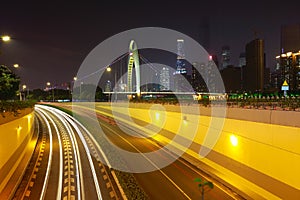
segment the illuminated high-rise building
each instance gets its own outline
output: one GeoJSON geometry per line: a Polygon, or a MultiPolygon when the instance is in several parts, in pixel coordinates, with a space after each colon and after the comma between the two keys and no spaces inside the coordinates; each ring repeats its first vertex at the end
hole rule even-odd
{"type": "Polygon", "coordinates": [[[290,25],[285,25],[281,27],[280,54],[276,58],[276,67],[274,72],[272,72],[271,79],[271,84],[274,89],[281,90],[281,86],[285,80],[287,82],[291,91],[300,90],[300,24],[294,24],[290,25]]]}
{"type": "Polygon", "coordinates": [[[277,64],[279,68],[275,70],[277,71],[277,75],[276,79],[277,83],[276,88],[280,89],[284,81],[286,81],[287,82],[289,86],[289,90],[293,91],[300,90],[300,47],[298,52],[290,52],[284,53],[276,57],[277,64]]]}
{"type": "Polygon", "coordinates": [[[177,39],[177,57],[176,66],[176,70],[174,74],[174,88],[176,92],[182,91],[186,91],[187,87],[188,89],[187,80],[187,75],[186,64],[184,48],[184,40],[182,39],[177,39]]]}
{"type": "Polygon", "coordinates": [[[112,90],[112,84],[110,80],[107,80],[105,84],[105,90],[103,91],[107,92],[111,92],[112,90]]]}
{"type": "Polygon", "coordinates": [[[178,39],[177,42],[177,55],[176,70],[176,74],[185,74],[187,73],[186,66],[185,56],[184,47],[184,40],[182,39],[178,39]]]}
{"type": "Polygon", "coordinates": [[[206,69],[206,75],[205,79],[209,92],[217,92],[216,90],[215,79],[216,73],[215,75],[214,67],[215,65],[212,55],[209,55],[208,60],[207,66],[206,69]]]}
{"type": "Polygon", "coordinates": [[[203,78],[204,77],[206,76],[206,67],[205,63],[201,63],[195,62],[192,65],[192,71],[191,80],[191,84],[195,92],[207,92],[207,88],[203,78]],[[202,72],[202,76],[201,74],[202,72]]]}
{"type": "Polygon", "coordinates": [[[221,69],[223,69],[230,65],[230,55],[231,57],[230,53],[231,55],[230,51],[230,47],[228,46],[223,46],[222,48],[221,63],[222,61],[220,68],[221,69]]]}
{"type": "Polygon", "coordinates": [[[170,90],[170,78],[169,69],[167,67],[163,67],[160,73],[160,88],[161,92],[163,90],[170,90]]]}

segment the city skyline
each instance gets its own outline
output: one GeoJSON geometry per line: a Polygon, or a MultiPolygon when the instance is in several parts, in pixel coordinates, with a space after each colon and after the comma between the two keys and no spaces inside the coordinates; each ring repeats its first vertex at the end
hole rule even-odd
{"type": "MultiPolygon", "coordinates": [[[[231,59],[234,65],[238,66],[240,52],[245,52],[245,45],[256,37],[265,40],[265,50],[267,61],[266,67],[274,69],[276,62],[275,58],[280,52],[280,27],[285,24],[299,23],[299,15],[296,11],[296,6],[290,4],[279,5],[253,1],[242,4],[231,2],[220,2],[213,4],[206,2],[199,4],[193,1],[182,4],[180,10],[177,2],[165,2],[158,7],[155,1],[151,3],[135,5],[124,3],[116,7],[113,3],[93,3],[81,4],[55,3],[43,5],[35,3],[23,5],[6,3],[0,26],[0,34],[12,34],[12,41],[8,44],[1,44],[0,64],[9,65],[17,62],[21,67],[14,72],[21,77],[23,83],[28,85],[30,89],[44,87],[47,80],[57,85],[66,82],[71,82],[82,62],[91,50],[105,39],[119,32],[134,28],[148,26],[154,26],[174,29],[190,36],[207,47],[210,54],[217,55],[220,62],[222,46],[228,45],[231,50],[231,59]],[[144,11],[136,14],[130,10],[144,11]],[[33,75],[37,80],[31,79],[33,75]],[[123,20],[122,16],[127,16],[123,20]]],[[[176,40],[174,46],[176,47],[176,40]]]]}

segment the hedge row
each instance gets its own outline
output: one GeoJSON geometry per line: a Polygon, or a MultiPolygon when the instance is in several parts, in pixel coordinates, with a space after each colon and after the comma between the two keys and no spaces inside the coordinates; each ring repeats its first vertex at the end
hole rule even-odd
{"type": "Polygon", "coordinates": [[[4,113],[9,112],[13,113],[15,117],[16,116],[18,115],[20,110],[27,108],[33,108],[36,102],[37,101],[29,101],[0,101],[0,112],[3,117],[5,117],[4,113]]]}

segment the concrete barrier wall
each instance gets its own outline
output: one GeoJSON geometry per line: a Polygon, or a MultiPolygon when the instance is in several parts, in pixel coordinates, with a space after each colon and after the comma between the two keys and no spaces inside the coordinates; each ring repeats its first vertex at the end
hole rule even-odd
{"type": "Polygon", "coordinates": [[[31,113],[19,118],[0,125],[0,139],[1,137],[0,144],[0,193],[1,193],[16,169],[22,160],[25,153],[29,145],[36,145],[30,143],[33,133],[34,114],[31,109],[31,113]]]}
{"type": "MultiPolygon", "coordinates": [[[[191,149],[187,152],[192,156],[202,161],[215,169],[219,173],[229,175],[234,174],[240,177],[245,183],[247,188],[259,194],[264,198],[273,199],[286,197],[295,198],[300,197],[300,174],[299,170],[300,162],[300,112],[261,110],[252,110],[233,108],[227,108],[227,118],[224,119],[224,124],[217,141],[213,148],[211,153],[205,158],[200,158],[198,150],[191,149]],[[234,136],[236,144],[231,141],[234,136]]],[[[201,147],[204,143],[205,137],[215,132],[208,131],[211,126],[212,117],[209,116],[210,112],[210,108],[201,108],[201,117],[195,116],[196,115],[170,111],[165,112],[160,109],[156,110],[147,110],[150,105],[138,106],[131,106],[127,111],[127,107],[118,106],[113,109],[115,113],[127,114],[134,118],[162,127],[166,130],[183,137],[189,140],[193,140],[193,144],[201,147]],[[195,138],[191,138],[192,133],[195,129],[197,133],[195,138]]],[[[161,141],[170,142],[173,138],[163,135],[152,133],[154,138],[161,141]]],[[[184,149],[182,144],[171,142],[178,148],[184,149]]],[[[110,110],[111,106],[101,105],[100,107],[110,110]]],[[[176,108],[167,106],[166,110],[176,110],[176,108]]],[[[119,120],[124,120],[120,114],[119,120]]],[[[232,184],[242,184],[241,181],[232,184]]]]}

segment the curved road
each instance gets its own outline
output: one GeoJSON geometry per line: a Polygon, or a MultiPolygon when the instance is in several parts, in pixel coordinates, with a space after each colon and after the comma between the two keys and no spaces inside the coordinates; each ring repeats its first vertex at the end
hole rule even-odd
{"type": "Polygon", "coordinates": [[[120,194],[114,181],[112,176],[109,172],[108,168],[100,163],[101,152],[97,151],[85,128],[77,121],[65,113],[57,109],[41,105],[36,105],[35,110],[39,126],[39,139],[33,156],[31,162],[15,195],[14,199],[92,199],[119,199],[120,194]]]}
{"type": "MultiPolygon", "coordinates": [[[[34,154],[32,160],[16,193],[14,199],[87,199],[91,200],[98,199],[126,199],[113,171],[110,164],[111,161],[105,155],[108,149],[101,149],[101,142],[97,141],[98,134],[105,134],[113,144],[127,151],[139,153],[154,151],[162,147],[154,141],[148,138],[133,137],[132,135],[141,134],[140,130],[133,129],[129,124],[116,124],[113,119],[97,112],[97,119],[102,129],[100,132],[93,127],[89,126],[88,121],[96,119],[89,117],[96,111],[85,109],[76,109],[78,115],[88,130],[75,119],[64,112],[52,107],[41,105],[35,107],[37,120],[39,125],[39,141],[34,154]],[[108,166],[101,163],[103,159],[108,166]]],[[[149,199],[201,199],[201,193],[194,179],[199,177],[213,182],[214,187],[211,191],[206,187],[205,198],[207,200],[220,199],[224,200],[239,199],[244,199],[242,197],[209,176],[203,171],[197,168],[182,158],[161,169],[154,164],[159,160],[167,160],[174,156],[171,152],[166,151],[156,155],[154,159],[145,157],[145,163],[152,165],[157,169],[153,172],[133,174],[139,185],[144,191],[148,195],[149,199]]],[[[136,163],[124,161],[129,169],[133,168],[136,163]]],[[[64,108],[71,110],[69,106],[64,108]]]]}
{"type": "MultiPolygon", "coordinates": [[[[157,153],[154,158],[150,158],[145,157],[145,162],[156,167],[156,171],[145,173],[135,173],[134,175],[139,184],[144,190],[150,199],[200,199],[201,195],[200,191],[194,179],[199,177],[213,182],[214,186],[213,190],[207,190],[205,194],[205,199],[220,199],[224,200],[228,199],[244,199],[244,198],[231,189],[223,185],[223,184],[209,176],[204,172],[182,158],[177,159],[176,161],[161,169],[154,164],[160,160],[167,160],[174,156],[171,152],[166,151],[162,153],[157,153]]],[[[85,125],[88,125],[88,120],[96,120],[91,117],[96,111],[98,120],[103,132],[113,144],[127,151],[139,153],[156,151],[162,147],[152,139],[146,138],[133,137],[133,135],[142,134],[141,131],[131,127],[130,124],[120,123],[116,124],[113,119],[102,113],[109,112],[106,110],[102,110],[98,112],[100,108],[97,107],[97,110],[92,110],[82,107],[80,108],[76,108],[76,116],[82,116],[82,119],[86,121],[85,125]],[[119,126],[123,126],[121,130],[119,126]]],[[[132,162],[127,162],[128,169],[133,168],[136,163],[132,162]]],[[[101,131],[94,130],[94,134],[101,134],[101,131]]],[[[92,130],[94,127],[88,127],[92,130]]],[[[63,107],[69,109],[71,107],[63,107]]]]}

